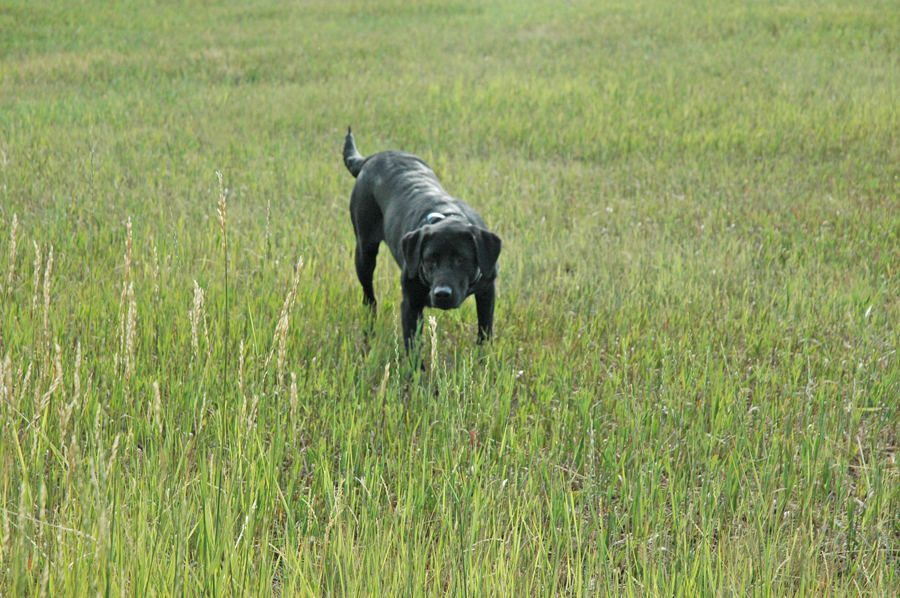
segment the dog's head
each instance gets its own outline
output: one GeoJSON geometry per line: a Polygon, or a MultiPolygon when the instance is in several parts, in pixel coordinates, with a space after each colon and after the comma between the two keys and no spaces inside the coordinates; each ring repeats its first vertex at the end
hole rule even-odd
{"type": "Polygon", "coordinates": [[[454,219],[447,219],[432,225],[426,225],[408,233],[400,241],[405,262],[404,275],[419,280],[429,288],[429,302],[431,306],[446,310],[459,307],[482,276],[492,277],[501,247],[501,240],[497,235],[485,229],[454,219]]]}

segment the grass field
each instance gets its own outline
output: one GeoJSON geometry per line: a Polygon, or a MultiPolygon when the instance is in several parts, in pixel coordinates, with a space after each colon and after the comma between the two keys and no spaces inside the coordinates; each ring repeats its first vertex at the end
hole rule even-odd
{"type": "Polygon", "coordinates": [[[898,596],[900,592],[900,102],[900,12],[894,2],[570,1],[387,0],[376,2],[82,2],[2,0],[0,18],[0,596],[898,596]],[[363,155],[394,147],[419,154],[434,167],[448,191],[474,205],[504,241],[493,344],[476,346],[474,300],[453,312],[435,312],[437,334],[422,337],[426,372],[410,370],[400,347],[398,270],[385,248],[375,276],[380,313],[370,335],[354,270],[348,202],[353,180],[340,161],[343,135],[350,123],[363,155]]]}

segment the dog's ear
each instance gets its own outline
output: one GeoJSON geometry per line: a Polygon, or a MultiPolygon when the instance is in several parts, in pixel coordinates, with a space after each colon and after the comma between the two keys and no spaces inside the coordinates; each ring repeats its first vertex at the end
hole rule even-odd
{"type": "Polygon", "coordinates": [[[401,240],[401,249],[404,257],[405,265],[405,273],[414,278],[418,275],[419,265],[423,241],[426,237],[426,233],[423,228],[419,228],[404,235],[401,240]]]}
{"type": "Polygon", "coordinates": [[[493,271],[501,250],[502,243],[500,238],[495,234],[485,229],[478,227],[473,227],[473,231],[477,253],[478,265],[483,275],[490,276],[493,271]]]}

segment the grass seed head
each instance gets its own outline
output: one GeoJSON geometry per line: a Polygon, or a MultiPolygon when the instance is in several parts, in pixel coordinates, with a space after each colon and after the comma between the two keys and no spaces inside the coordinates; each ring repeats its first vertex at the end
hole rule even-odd
{"type": "Polygon", "coordinates": [[[240,342],[239,355],[239,366],[238,379],[239,393],[242,398],[244,395],[244,377],[245,373],[244,356],[244,341],[243,338],[240,342]]]}
{"type": "MultiPolygon", "coordinates": [[[[64,438],[67,431],[68,424],[71,418],[71,416],[78,403],[78,399],[76,396],[71,402],[66,405],[62,406],[60,410],[59,421],[60,438],[64,438]]],[[[64,446],[62,450],[66,450],[64,446]]]]}
{"type": "Polygon", "coordinates": [[[341,478],[339,481],[334,493],[334,499],[324,535],[323,544],[327,545],[328,543],[331,531],[341,514],[343,509],[344,478],[341,478]]]}
{"type": "Polygon", "coordinates": [[[205,425],[206,421],[207,405],[208,396],[206,392],[204,392],[202,401],[201,406],[199,412],[199,422],[197,426],[197,435],[202,430],[205,425]]]}
{"type": "Polygon", "coordinates": [[[121,434],[122,433],[117,433],[115,437],[111,448],[110,455],[105,472],[105,479],[108,479],[112,472],[117,456],[121,434]]]}
{"type": "MultiPolygon", "coordinates": [[[[48,595],[47,593],[47,589],[49,585],[50,567],[50,563],[48,559],[43,559],[42,576],[41,574],[40,585],[39,598],[44,598],[48,595]]],[[[42,529],[45,526],[41,526],[42,529]]]]}
{"type": "Polygon", "coordinates": [[[29,363],[21,384],[18,399],[14,405],[14,408],[17,409],[21,403],[27,390],[30,383],[31,378],[32,374],[32,363],[29,363]]]}
{"type": "Polygon", "coordinates": [[[276,326],[273,342],[274,348],[277,347],[277,360],[276,377],[280,386],[286,352],[286,344],[289,326],[290,317],[296,298],[300,275],[301,270],[304,264],[302,255],[298,261],[291,290],[286,296],[280,316],[276,326]]]}
{"type": "Polygon", "coordinates": [[[28,505],[29,499],[28,484],[20,484],[20,492],[17,516],[17,523],[16,527],[20,530],[25,529],[25,522],[26,513],[31,511],[28,505]]]}
{"type": "Polygon", "coordinates": [[[40,284],[40,274],[42,263],[42,258],[40,249],[35,240],[33,243],[35,254],[35,258],[33,264],[33,289],[31,310],[32,316],[33,316],[37,309],[38,301],[38,295],[40,284]]]}
{"type": "Polygon", "coordinates": [[[383,377],[379,387],[378,398],[383,399],[385,395],[390,375],[390,370],[391,362],[389,361],[385,366],[383,377]]]}
{"type": "Polygon", "coordinates": [[[431,344],[431,365],[432,369],[435,366],[437,358],[437,321],[435,316],[429,316],[429,328],[431,344]]]}
{"type": "Polygon", "coordinates": [[[4,359],[2,364],[0,364],[0,397],[5,403],[10,404],[12,401],[13,392],[12,385],[12,365],[10,356],[7,354],[4,359]]]}
{"type": "Polygon", "coordinates": [[[73,432],[70,437],[69,444],[65,454],[67,465],[67,476],[70,481],[79,463],[79,451],[78,434],[73,432]]]}
{"type": "Polygon", "coordinates": [[[49,406],[52,397],[61,384],[63,375],[61,361],[61,350],[58,342],[55,342],[55,351],[53,363],[54,365],[54,377],[49,388],[41,397],[35,417],[36,422],[49,406]]]}
{"type": "Polygon", "coordinates": [[[11,530],[8,513],[7,509],[3,509],[0,513],[2,516],[2,523],[3,529],[2,546],[6,547],[10,546],[11,530]]]}
{"type": "Polygon", "coordinates": [[[291,372],[290,399],[290,410],[291,422],[296,421],[296,418],[298,406],[298,395],[297,378],[295,373],[291,372]]]}
{"type": "Polygon", "coordinates": [[[158,301],[160,293],[160,273],[159,262],[157,248],[154,244],[153,248],[154,268],[154,296],[158,301]]]}
{"type": "Polygon", "coordinates": [[[52,272],[53,262],[53,248],[52,244],[49,250],[44,274],[43,293],[43,304],[44,308],[43,315],[43,335],[45,350],[49,352],[49,324],[50,302],[50,280],[52,272]]]}
{"type": "Polygon", "coordinates": [[[12,285],[15,275],[17,251],[17,237],[18,221],[17,214],[13,214],[10,236],[9,245],[8,270],[7,279],[7,286],[6,293],[11,294],[12,285]]]}
{"type": "Polygon", "coordinates": [[[96,547],[96,553],[101,558],[105,558],[106,552],[106,546],[109,529],[109,519],[106,509],[101,507],[101,511],[98,523],[98,530],[96,536],[97,540],[96,547]]]}
{"type": "Polygon", "coordinates": [[[130,216],[126,222],[126,250],[124,258],[125,260],[125,279],[126,281],[130,279],[130,274],[133,254],[132,253],[133,242],[132,227],[132,222],[130,216]]]}
{"type": "Polygon", "coordinates": [[[76,401],[80,395],[81,387],[81,375],[82,353],[82,348],[80,340],[76,343],[76,351],[74,375],[74,397],[76,401]]]}
{"type": "Polygon", "coordinates": [[[121,367],[126,375],[126,387],[130,374],[129,362],[133,355],[129,356],[128,347],[128,340],[129,330],[132,324],[129,320],[132,316],[133,288],[130,275],[132,260],[132,223],[130,217],[126,220],[126,246],[124,258],[125,264],[125,270],[122,285],[119,308],[119,322],[117,330],[117,348],[114,360],[117,367],[121,367]]]}
{"type": "Polygon", "coordinates": [[[259,402],[259,395],[255,394],[253,397],[249,413],[247,417],[248,431],[254,427],[256,422],[257,411],[259,402]]]}
{"type": "Polygon", "coordinates": [[[133,282],[129,282],[128,291],[128,307],[126,319],[124,345],[125,343],[124,356],[124,361],[125,377],[126,385],[133,375],[135,360],[135,351],[134,346],[136,333],[137,305],[134,296],[133,282]]]}
{"type": "Polygon", "coordinates": [[[161,406],[161,396],[158,381],[154,381],[152,386],[153,388],[153,400],[152,407],[153,421],[157,428],[158,432],[162,433],[161,406]]]}
{"type": "Polygon", "coordinates": [[[136,331],[137,306],[134,294],[133,281],[123,281],[123,290],[120,298],[119,315],[119,322],[117,334],[117,351],[115,355],[115,362],[117,367],[121,367],[126,387],[132,376],[134,368],[134,342],[136,331]]]}
{"type": "MultiPolygon", "coordinates": [[[[42,522],[46,520],[47,491],[46,482],[42,479],[41,482],[39,492],[39,497],[38,504],[39,502],[38,520],[42,522]]],[[[40,532],[42,535],[44,526],[40,526],[40,532]]]]}
{"type": "Polygon", "coordinates": [[[103,427],[103,409],[102,404],[98,401],[96,405],[94,427],[93,431],[95,436],[98,440],[103,427]]]}
{"type": "Polygon", "coordinates": [[[89,373],[82,396],[82,404],[86,404],[89,396],[91,395],[93,378],[93,373],[89,373]]]}
{"type": "Polygon", "coordinates": [[[216,171],[219,183],[219,194],[220,196],[217,209],[217,217],[223,237],[223,246],[225,243],[225,236],[227,224],[227,206],[225,190],[223,184],[223,178],[220,171],[216,171]]]}
{"type": "Polygon", "coordinates": [[[199,341],[200,325],[204,319],[204,310],[205,292],[194,279],[194,294],[191,308],[189,311],[189,318],[191,326],[191,344],[194,360],[199,359],[199,341]]]}
{"type": "Polygon", "coordinates": [[[267,199],[266,223],[265,227],[264,248],[264,254],[268,259],[269,251],[270,227],[271,200],[271,199],[267,199]]]}

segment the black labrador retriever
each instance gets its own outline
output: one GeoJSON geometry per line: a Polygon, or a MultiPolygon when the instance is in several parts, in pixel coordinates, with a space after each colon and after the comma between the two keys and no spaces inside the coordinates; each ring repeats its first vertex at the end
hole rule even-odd
{"type": "Polygon", "coordinates": [[[351,196],[350,211],[356,237],[355,266],[364,294],[364,304],[375,310],[376,302],[372,283],[380,242],[385,241],[402,271],[401,282],[403,297],[401,315],[404,343],[408,351],[422,319],[423,309],[427,306],[446,310],[458,308],[468,295],[475,295],[478,319],[478,343],[490,338],[492,331],[497,261],[501,248],[501,238],[487,230],[485,222],[471,206],[447,193],[430,167],[420,158],[405,152],[390,150],[363,157],[356,148],[352,132],[348,129],[343,151],[344,163],[356,180],[351,196]]]}

